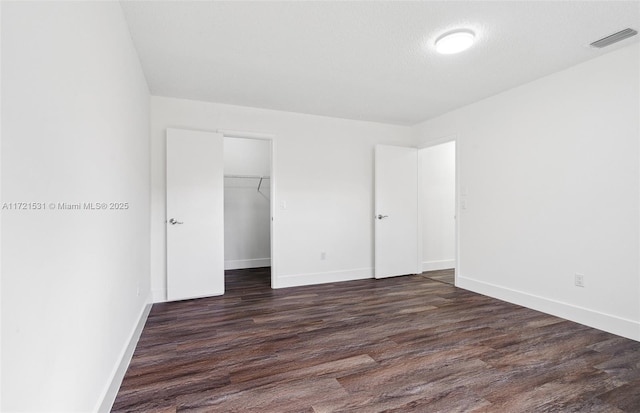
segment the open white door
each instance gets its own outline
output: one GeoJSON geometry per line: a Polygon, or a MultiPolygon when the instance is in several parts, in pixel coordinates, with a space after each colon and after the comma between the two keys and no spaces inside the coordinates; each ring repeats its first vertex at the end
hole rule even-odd
{"type": "Polygon", "coordinates": [[[167,299],[171,301],[216,295],[224,294],[224,199],[223,176],[224,172],[223,151],[223,134],[175,129],[167,129],[166,201],[167,223],[167,299]]]}
{"type": "Polygon", "coordinates": [[[375,278],[381,278],[402,275],[419,273],[418,256],[419,245],[418,240],[419,229],[418,222],[418,152],[416,148],[376,145],[375,154],[375,278]]]}

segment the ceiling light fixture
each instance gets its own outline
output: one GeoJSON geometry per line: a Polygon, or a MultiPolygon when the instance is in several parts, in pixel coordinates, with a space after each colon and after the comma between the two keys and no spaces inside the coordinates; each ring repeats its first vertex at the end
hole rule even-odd
{"type": "Polygon", "coordinates": [[[466,29],[462,29],[446,33],[438,38],[435,43],[436,51],[442,54],[453,54],[461,52],[471,47],[475,39],[475,34],[473,31],[466,29]]]}

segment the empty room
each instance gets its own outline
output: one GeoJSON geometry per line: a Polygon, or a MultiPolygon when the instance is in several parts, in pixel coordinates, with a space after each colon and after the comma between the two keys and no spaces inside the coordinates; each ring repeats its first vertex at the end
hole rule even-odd
{"type": "Polygon", "coordinates": [[[631,1],[0,1],[0,412],[640,412],[640,2],[631,1]]]}

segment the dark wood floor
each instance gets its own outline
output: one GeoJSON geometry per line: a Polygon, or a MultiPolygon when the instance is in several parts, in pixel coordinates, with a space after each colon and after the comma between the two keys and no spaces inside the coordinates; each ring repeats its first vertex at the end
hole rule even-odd
{"type": "Polygon", "coordinates": [[[425,272],[424,271],[421,275],[433,280],[443,282],[448,284],[455,285],[455,269],[445,269],[441,270],[437,270],[425,272]]]}
{"type": "Polygon", "coordinates": [[[154,305],[112,410],[118,412],[439,412],[640,412],[640,343],[477,294],[420,275],[378,280],[368,280],[276,290],[270,290],[268,269],[230,272],[226,296],[154,305]]]}

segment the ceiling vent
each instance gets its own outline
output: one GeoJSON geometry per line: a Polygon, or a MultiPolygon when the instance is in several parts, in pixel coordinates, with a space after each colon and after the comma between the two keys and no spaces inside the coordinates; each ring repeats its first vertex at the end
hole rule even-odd
{"type": "Polygon", "coordinates": [[[637,31],[630,28],[625,29],[618,32],[605,37],[594,42],[589,45],[597,48],[603,48],[611,45],[615,43],[636,35],[637,35],[637,31]]]}

